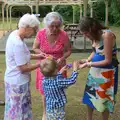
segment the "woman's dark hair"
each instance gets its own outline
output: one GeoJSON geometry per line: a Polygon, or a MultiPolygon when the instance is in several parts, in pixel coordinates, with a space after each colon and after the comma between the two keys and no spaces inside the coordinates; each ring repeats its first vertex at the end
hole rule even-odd
{"type": "Polygon", "coordinates": [[[96,20],[94,18],[88,17],[83,17],[80,21],[79,28],[81,32],[89,32],[90,35],[97,41],[99,41],[101,36],[100,34],[103,29],[108,29],[106,27],[101,24],[96,20]]]}

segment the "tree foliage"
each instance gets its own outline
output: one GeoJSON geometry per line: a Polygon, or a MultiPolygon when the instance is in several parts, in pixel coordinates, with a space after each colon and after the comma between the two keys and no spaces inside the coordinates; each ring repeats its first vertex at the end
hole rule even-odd
{"type": "Polygon", "coordinates": [[[115,25],[120,26],[120,1],[118,0],[112,0],[111,6],[110,9],[110,14],[112,21],[111,22],[115,25]]]}
{"type": "Polygon", "coordinates": [[[72,22],[73,14],[72,6],[65,5],[67,6],[56,6],[54,10],[55,11],[59,12],[63,17],[64,21],[72,22]]]}
{"type": "MultiPolygon", "coordinates": [[[[110,24],[120,26],[120,0],[98,0],[98,2],[93,4],[93,14],[94,18],[95,18],[101,21],[105,21],[105,1],[108,1],[109,11],[109,22],[110,24]]],[[[78,23],[80,18],[80,6],[74,5],[75,6],[71,5],[67,5],[61,6],[63,5],[56,5],[54,11],[55,11],[59,12],[63,17],[64,21],[66,21],[72,23],[73,19],[73,7],[74,9],[75,19],[75,23],[78,23]]],[[[23,6],[16,6],[18,7],[13,7],[12,10],[12,16],[15,17],[19,17],[26,13],[30,13],[31,12],[29,7],[23,6]]],[[[47,13],[52,11],[52,6],[39,6],[39,13],[41,16],[39,17],[43,18],[47,13]]],[[[87,15],[89,16],[90,14],[90,8],[88,5],[87,15]]],[[[35,11],[35,7],[33,7],[33,13],[37,13],[35,11]]],[[[1,8],[0,10],[0,17],[1,15],[1,8]]]]}

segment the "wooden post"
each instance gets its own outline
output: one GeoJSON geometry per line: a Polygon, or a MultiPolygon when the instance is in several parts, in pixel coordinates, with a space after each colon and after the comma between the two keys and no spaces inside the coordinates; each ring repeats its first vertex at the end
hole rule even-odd
{"type": "Polygon", "coordinates": [[[39,12],[39,0],[36,0],[36,14],[40,13],[39,12]]]}
{"type": "Polygon", "coordinates": [[[90,17],[93,17],[93,5],[92,7],[93,3],[92,2],[88,5],[90,5],[90,17]]]}
{"type": "Polygon", "coordinates": [[[72,8],[73,10],[73,25],[75,22],[75,6],[73,4],[72,8]]]}
{"type": "Polygon", "coordinates": [[[105,26],[108,26],[108,0],[105,0],[106,11],[105,12],[105,19],[106,17],[105,22],[105,26]]]}
{"type": "Polygon", "coordinates": [[[9,6],[7,4],[6,6],[6,12],[7,24],[7,28],[8,26],[9,18],[8,14],[8,10],[9,6]]]}
{"type": "MultiPolygon", "coordinates": [[[[84,15],[86,18],[87,14],[87,8],[88,0],[83,0],[84,6],[84,15]]],[[[86,52],[86,37],[84,37],[84,49],[86,52]]]]}
{"type": "Polygon", "coordinates": [[[10,11],[9,9],[10,17],[10,26],[9,27],[11,31],[12,29],[12,14],[11,16],[12,8],[14,6],[10,6],[10,11]]]}
{"type": "Polygon", "coordinates": [[[83,0],[84,6],[84,16],[88,15],[87,14],[87,8],[88,0],[83,0]]]}
{"type": "Polygon", "coordinates": [[[83,15],[82,16],[83,13],[82,8],[82,4],[80,4],[80,19],[81,19],[83,15]]]}
{"type": "Polygon", "coordinates": [[[30,8],[31,10],[31,14],[33,14],[33,6],[31,4],[30,8]]]}
{"type": "Polygon", "coordinates": [[[5,30],[4,21],[5,23],[4,12],[5,4],[3,2],[2,7],[2,23],[3,27],[2,25],[3,29],[3,36],[5,34],[5,30]]]}

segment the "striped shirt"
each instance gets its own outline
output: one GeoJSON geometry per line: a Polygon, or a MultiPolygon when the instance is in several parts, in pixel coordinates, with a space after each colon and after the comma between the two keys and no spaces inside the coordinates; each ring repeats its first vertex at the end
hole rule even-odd
{"type": "Polygon", "coordinates": [[[43,85],[42,83],[43,87],[44,93],[46,100],[46,110],[48,111],[62,107],[64,107],[64,106],[67,101],[65,93],[65,88],[66,88],[71,85],[75,83],[76,81],[77,75],[78,77],[78,72],[74,72],[76,71],[72,72],[72,75],[68,78],[64,78],[60,72],[57,72],[59,73],[55,76],[51,77],[44,77],[43,81],[43,85]]]}

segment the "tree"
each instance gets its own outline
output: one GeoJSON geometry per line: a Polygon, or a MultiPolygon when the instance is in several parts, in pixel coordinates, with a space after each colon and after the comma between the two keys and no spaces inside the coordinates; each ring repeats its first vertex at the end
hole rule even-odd
{"type": "Polygon", "coordinates": [[[69,5],[64,6],[60,5],[62,6],[58,5],[60,6],[56,6],[54,11],[55,11],[59,12],[62,16],[65,22],[69,22],[72,23],[73,13],[72,6],[67,6],[69,5]]]}
{"type": "Polygon", "coordinates": [[[113,22],[115,25],[120,26],[120,1],[118,0],[112,0],[111,5],[111,11],[110,15],[113,17],[113,22]]]}

